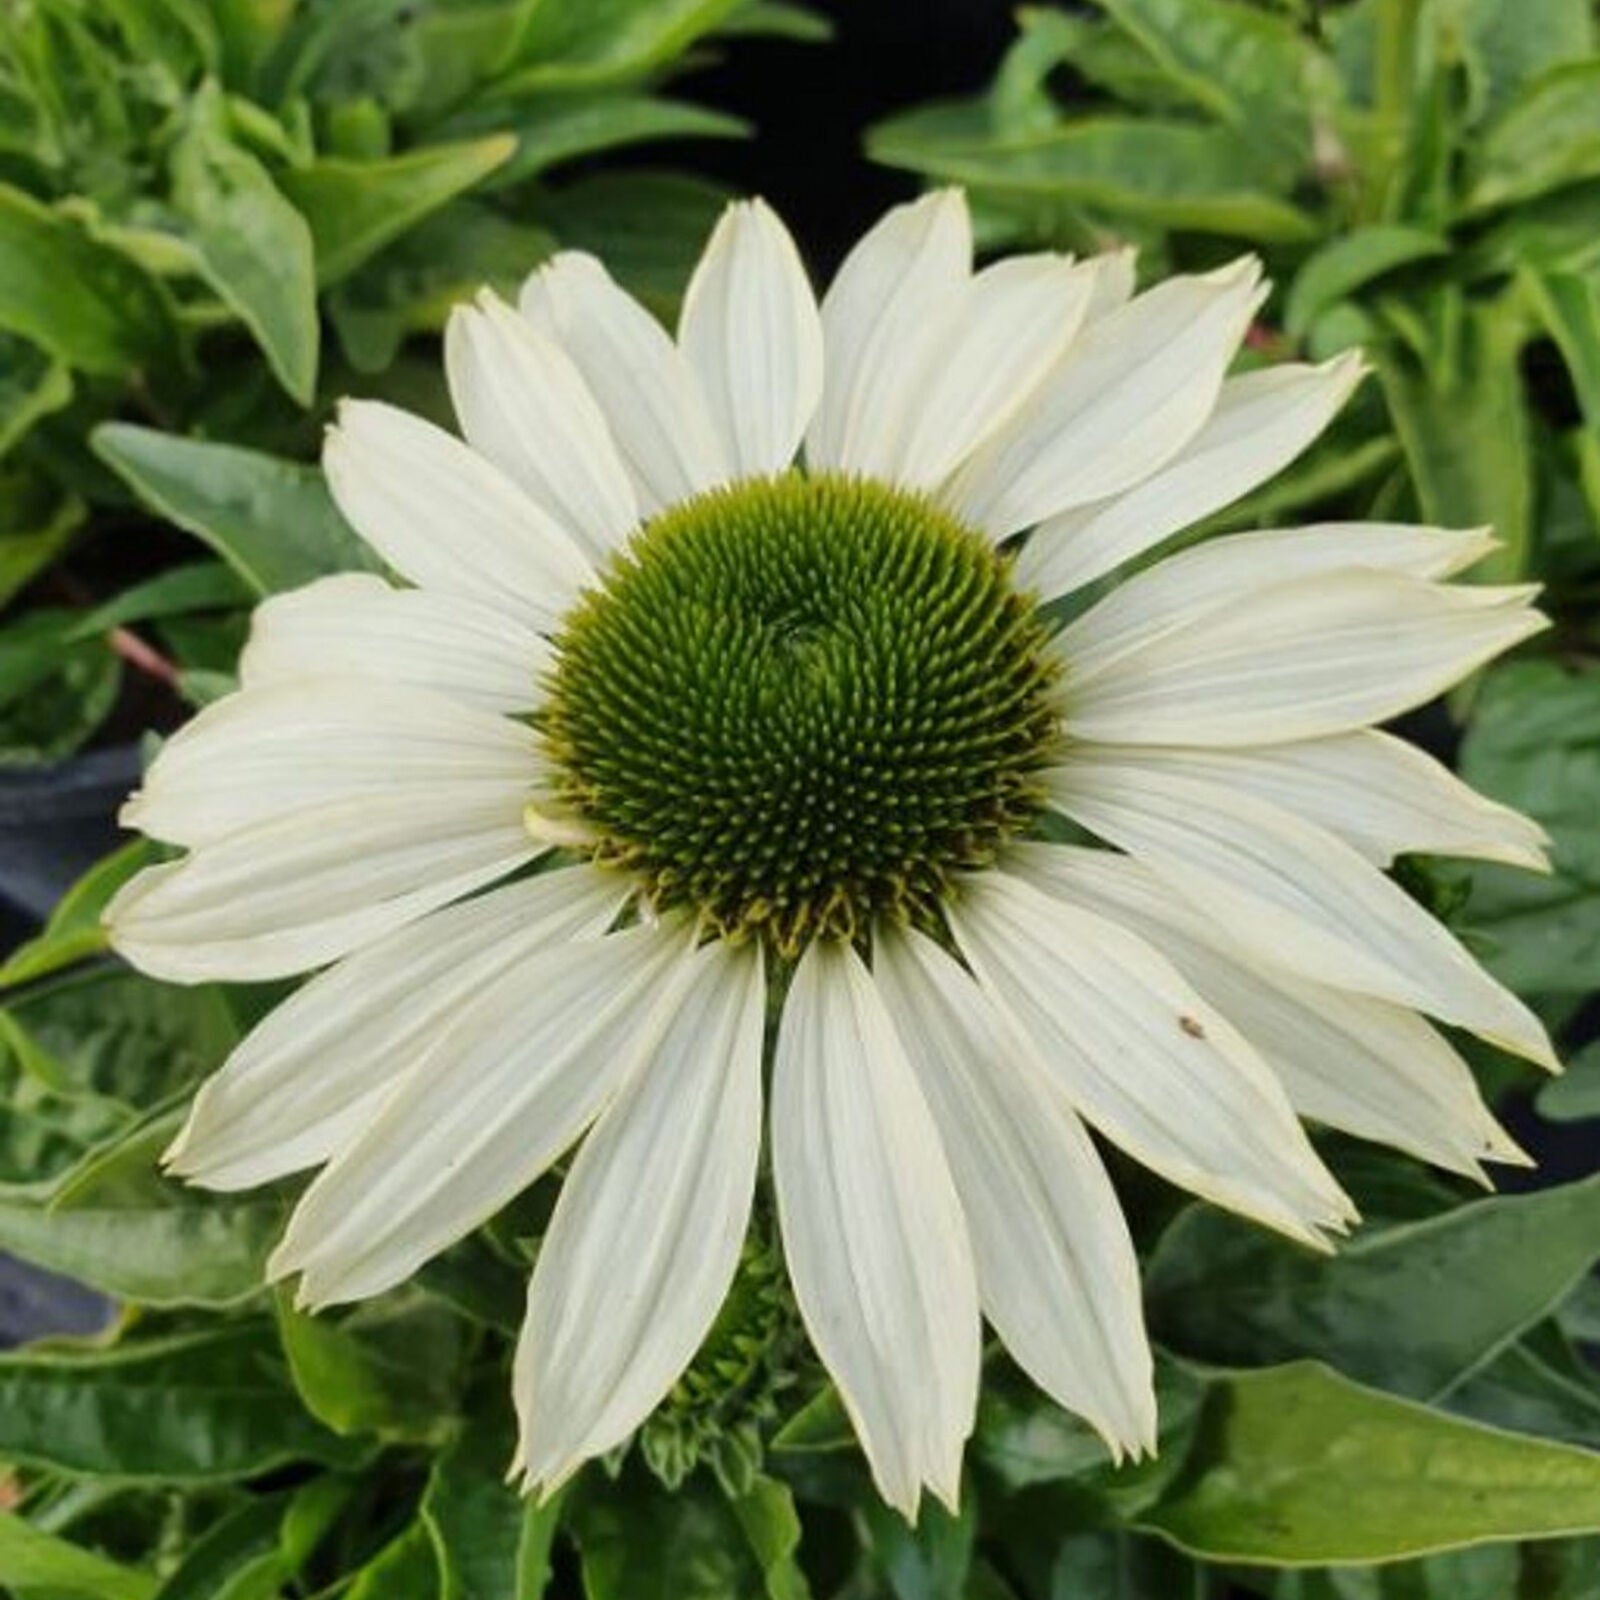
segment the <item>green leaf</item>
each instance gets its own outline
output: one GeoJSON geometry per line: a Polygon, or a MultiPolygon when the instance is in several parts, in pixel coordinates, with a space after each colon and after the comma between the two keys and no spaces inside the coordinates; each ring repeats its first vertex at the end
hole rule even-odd
{"type": "Polygon", "coordinates": [[[295,1384],[309,1412],[340,1434],[374,1433],[387,1439],[417,1441],[439,1440],[454,1421],[466,1349],[464,1323],[443,1306],[411,1295],[393,1296],[351,1312],[340,1321],[329,1315],[311,1316],[296,1310],[282,1291],[276,1301],[280,1336],[295,1384]]]}
{"type": "Polygon", "coordinates": [[[420,1521],[412,1524],[393,1540],[356,1575],[342,1600],[443,1600],[437,1559],[427,1531],[420,1521]]]}
{"type": "Polygon", "coordinates": [[[1530,81],[1487,129],[1477,150],[1469,202],[1471,209],[1484,210],[1533,197],[1577,181],[1600,175],[1600,60],[1591,59],[1559,66],[1530,81]]]}
{"type": "Polygon", "coordinates": [[[29,768],[53,764],[78,750],[93,734],[112,709],[121,683],[121,664],[101,640],[71,641],[74,614],[55,610],[36,610],[0,630],[0,768],[29,768]]]}
{"type": "Polygon", "coordinates": [[[1600,1454],[1487,1428],[1367,1389],[1312,1361],[1259,1371],[1212,1377],[1194,1446],[1178,1477],[1134,1520],[1204,1559],[1292,1565],[1385,1561],[1484,1542],[1588,1532],[1600,1527],[1600,1454]]]}
{"type": "Polygon", "coordinates": [[[241,447],[186,438],[128,424],[108,422],[91,433],[93,450],[157,513],[206,542],[260,595],[296,587],[333,572],[377,569],[377,559],[338,513],[319,470],[241,447]]]}
{"type": "Polygon", "coordinates": [[[1227,1364],[1263,1364],[1303,1354],[1326,1360],[1354,1378],[1418,1398],[1436,1398],[1555,1308],[1600,1255],[1600,1177],[1527,1195],[1486,1199],[1356,1241],[1332,1257],[1316,1256],[1210,1209],[1188,1209],[1165,1233],[1145,1275],[1154,1336],[1187,1355],[1227,1364]]]}
{"type": "Polygon", "coordinates": [[[872,1497],[859,1510],[865,1531],[868,1559],[895,1600],[963,1600],[971,1567],[976,1524],[973,1496],[967,1495],[961,1515],[953,1515],[937,1503],[921,1507],[915,1528],[909,1526],[903,1517],[872,1497]]]}
{"type": "Polygon", "coordinates": [[[117,850],[90,868],[59,900],[41,933],[17,947],[0,967],[0,989],[32,981],[105,950],[108,942],[100,918],[111,897],[136,873],[156,859],[155,849],[147,840],[138,840],[117,850]]]}
{"type": "Polygon", "coordinates": [[[1293,338],[1302,338],[1319,316],[1342,300],[1405,265],[1446,255],[1450,250],[1449,241],[1441,235],[1421,228],[1398,224],[1361,227],[1330,241],[1309,256],[1295,276],[1285,306],[1285,328],[1293,338]]]}
{"type": "Polygon", "coordinates": [[[504,134],[475,141],[426,147],[388,158],[363,161],[329,158],[282,173],[281,184],[308,224],[315,247],[315,282],[324,287],[344,279],[388,244],[454,198],[477,185],[512,155],[515,141],[504,134]]]}
{"type": "Polygon", "coordinates": [[[37,347],[15,337],[0,334],[0,456],[4,455],[41,418],[61,409],[69,403],[74,392],[69,368],[37,347]]]}
{"type": "Polygon", "coordinates": [[[1550,1120],[1559,1122],[1580,1121],[1600,1116],[1600,1041],[1593,1041],[1565,1062],[1565,1072],[1540,1086],[1535,1103],[1540,1114],[1550,1120]]]}
{"type": "Polygon", "coordinates": [[[955,182],[1068,201],[1133,221],[1270,242],[1293,242],[1315,238],[1318,226],[1308,214],[1251,180],[1261,160],[1244,136],[1227,129],[1157,119],[1099,115],[1029,135],[1002,136],[966,109],[935,106],[908,113],[877,125],[868,135],[868,153],[878,161],[955,182]]]}
{"type": "Polygon", "coordinates": [[[276,186],[260,160],[228,139],[221,100],[214,87],[196,102],[196,115],[173,153],[174,202],[182,216],[198,270],[223,301],[246,323],[284,389],[303,405],[310,405],[315,391],[319,338],[312,232],[305,219],[276,186]]]}
{"type": "Polygon", "coordinates": [[[1600,1449],[1600,1392],[1591,1373],[1581,1366],[1555,1324],[1545,1324],[1529,1337],[1517,1342],[1450,1392],[1447,1405],[1453,1413],[1511,1430],[1600,1449]]]}
{"type": "Polygon", "coordinates": [[[509,1419],[499,1394],[495,1411],[472,1421],[433,1462],[420,1512],[437,1554],[441,1579],[440,1600],[539,1600],[549,1580],[548,1553],[562,1512],[560,1495],[540,1506],[506,1482],[506,1469],[515,1443],[509,1419]]]}
{"type": "Polygon", "coordinates": [[[18,996],[8,997],[6,1013],[40,1052],[54,1063],[54,1085],[62,1094],[111,1100],[133,1114],[189,1088],[201,1076],[217,1068],[238,1038],[238,1026],[220,990],[212,985],[181,987],[164,985],[117,966],[106,965],[59,976],[18,996]]]}
{"type": "Polygon", "coordinates": [[[1495,667],[1484,676],[1459,757],[1461,775],[1481,792],[1527,813],[1550,833],[1553,870],[1547,877],[1486,864],[1474,865],[1464,919],[1484,960],[1497,977],[1526,994],[1587,994],[1600,967],[1600,837],[1593,824],[1600,811],[1600,674],[1567,670],[1555,661],[1515,661],[1495,667]]]}
{"type": "Polygon", "coordinates": [[[586,1600],[747,1600],[806,1600],[807,1591],[792,1558],[791,1536],[799,1537],[787,1489],[769,1480],[760,1480],[741,1501],[732,1502],[699,1474],[671,1495],[638,1472],[601,1491],[578,1496],[566,1525],[580,1547],[586,1600]]]}
{"type": "Polygon", "coordinates": [[[0,1456],[70,1474],[177,1483],[218,1482],[251,1476],[299,1460],[348,1467],[361,1459],[362,1450],[318,1425],[298,1404],[268,1322],[251,1322],[91,1352],[31,1352],[0,1355],[0,1456]]]}
{"type": "Polygon", "coordinates": [[[599,95],[585,92],[570,95],[544,96],[508,115],[498,106],[496,119],[515,137],[515,153],[494,175],[492,187],[498,189],[535,177],[566,160],[656,139],[679,138],[738,138],[749,133],[750,125],[742,119],[685,102],[654,96],[620,93],[599,95]]]}
{"type": "Polygon", "coordinates": [[[177,1568],[162,1585],[154,1600],[276,1600],[294,1575],[281,1543],[281,1530],[290,1496],[280,1494],[256,1498],[218,1521],[187,1549],[177,1568]]]}
{"type": "Polygon", "coordinates": [[[1598,43],[1590,0],[1520,0],[1509,6],[1502,0],[1464,0],[1459,14],[1459,42],[1464,66],[1473,82],[1475,102],[1492,111],[1527,82],[1552,67],[1594,55],[1598,43]]]}
{"type": "Polygon", "coordinates": [[[1519,272],[1518,281],[1539,321],[1561,351],[1587,426],[1600,436],[1600,272],[1584,274],[1553,269],[1540,271],[1530,266],[1519,272]]]}
{"type": "Polygon", "coordinates": [[[1095,0],[1190,100],[1253,137],[1285,140],[1292,154],[1300,151],[1309,138],[1310,88],[1318,64],[1315,49],[1290,20],[1229,0],[1095,0]]]}
{"type": "Polygon", "coordinates": [[[76,638],[97,635],[131,623],[188,615],[194,612],[248,607],[257,596],[229,565],[215,561],[201,561],[174,567],[130,588],[85,615],[74,631],[76,638]]]}
{"type": "Polygon", "coordinates": [[[153,1600],[158,1583],[155,1578],[29,1525],[16,1512],[0,1512],[0,1584],[13,1593],[33,1591],[61,1600],[76,1596],[88,1600],[153,1600]]]}
{"type": "Polygon", "coordinates": [[[5,184],[0,184],[0,328],[29,340],[68,365],[95,374],[119,376],[169,356],[177,336],[169,303],[158,282],[124,254],[93,237],[82,224],[5,184]]]}
{"type": "Polygon", "coordinates": [[[1456,289],[1441,289],[1425,309],[1437,324],[1437,341],[1424,364],[1392,342],[1380,342],[1372,350],[1394,425],[1401,439],[1424,521],[1450,527],[1492,526],[1503,546],[1477,569],[1486,578],[1511,581],[1527,573],[1531,535],[1533,468],[1527,418],[1517,361],[1527,330],[1510,295],[1493,302],[1463,301],[1456,289]]]}
{"type": "Polygon", "coordinates": [[[0,562],[0,605],[7,604],[32,580],[66,550],[86,517],[86,506],[75,494],[63,494],[44,475],[24,470],[0,470],[0,562]]]}
{"type": "Polygon", "coordinates": [[[532,8],[516,51],[517,68],[496,87],[504,94],[520,94],[532,88],[610,85],[635,80],[683,53],[699,37],[721,25],[736,9],[740,0],[545,0],[532,8]]]}
{"type": "Polygon", "coordinates": [[[208,1196],[160,1176],[154,1162],[177,1128],[174,1116],[140,1129],[104,1153],[89,1158],[68,1178],[54,1204],[0,1196],[0,1248],[112,1295],[152,1307],[224,1307],[241,1303],[263,1291],[265,1261],[287,1218],[284,1202],[270,1191],[208,1196]]]}
{"type": "Polygon", "coordinates": [[[487,285],[513,301],[526,275],[556,248],[551,234],[510,220],[478,201],[460,200],[443,207],[381,253],[330,294],[329,309],[347,359],[361,372],[378,372],[389,368],[408,333],[439,331],[453,305],[487,285]]]}

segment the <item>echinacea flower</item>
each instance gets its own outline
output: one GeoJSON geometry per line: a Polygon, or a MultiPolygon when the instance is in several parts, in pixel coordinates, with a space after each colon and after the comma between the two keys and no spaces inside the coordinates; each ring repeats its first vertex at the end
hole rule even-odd
{"type": "Polygon", "coordinates": [[[488,295],[450,319],[446,370],[463,438],[382,403],[346,403],[324,457],[338,505],[393,575],[338,575],[263,604],[241,663],[241,687],[168,741],[126,819],[187,853],[130,883],[108,914],[118,950],[170,980],[313,978],[265,1019],[201,1091],[168,1163],[195,1183],[232,1190],[318,1167],[270,1264],[313,1307],[378,1294],[490,1216],[577,1145],[533,1273],[514,1377],[521,1476],[544,1491],[636,1429],[692,1359],[732,1281],[768,1141],[781,1236],[798,1307],[889,1502],[914,1515],[923,1486],[953,1503],[977,1391],[982,1317],[1041,1388],[1096,1427],[1116,1456],[1153,1449],[1156,1418],[1135,1251],[1087,1125],[1178,1185],[1313,1245],[1356,1215],[1299,1124],[1300,1114],[1464,1173],[1519,1156],[1432,1018],[1551,1065],[1542,1026],[1383,870],[1404,851],[1541,863],[1539,831],[1373,725],[1415,706],[1542,626],[1528,590],[1447,583],[1491,544],[1481,532],[1348,523],[1219,537],[1135,571],[1057,628],[1044,605],[1113,576],[1283,467],[1323,429],[1361,375],[1355,357],[1227,375],[1263,292],[1254,260],[1134,293],[1130,257],[1021,256],[974,273],[965,200],[945,191],[890,212],[852,252],[818,309],[790,235],[761,202],[728,209],[692,277],[675,341],[586,254],[560,254],[527,281],[518,310],[488,295]]]}

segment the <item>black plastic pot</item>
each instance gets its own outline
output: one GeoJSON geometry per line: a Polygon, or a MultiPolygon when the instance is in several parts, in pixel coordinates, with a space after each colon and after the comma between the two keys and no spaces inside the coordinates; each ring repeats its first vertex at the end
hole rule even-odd
{"type": "MultiPolygon", "coordinates": [[[[49,769],[0,775],[0,947],[8,949],[32,934],[68,886],[118,842],[116,811],[141,771],[137,746],[122,746],[90,752],[49,769]]],[[[105,1325],[110,1307],[102,1296],[59,1276],[0,1254],[0,1349],[49,1333],[90,1333],[105,1325]]]]}

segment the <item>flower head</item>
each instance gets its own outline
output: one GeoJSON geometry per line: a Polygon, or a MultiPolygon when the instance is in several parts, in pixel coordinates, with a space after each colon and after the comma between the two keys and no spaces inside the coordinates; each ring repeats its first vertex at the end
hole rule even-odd
{"type": "Polygon", "coordinates": [[[1087,1125],[1179,1185],[1314,1245],[1356,1215],[1302,1130],[1297,1113],[1467,1173],[1518,1156],[1432,1017],[1548,1064],[1541,1025],[1383,872],[1399,853],[1424,850],[1539,865],[1538,831],[1372,725],[1420,703],[1542,625],[1526,591],[1447,583],[1488,548],[1482,533],[1353,523],[1219,537],[1150,565],[1138,559],[1283,467],[1320,432],[1360,377],[1355,359],[1226,375],[1263,292],[1254,261],[1134,293],[1129,258],[1023,257],[973,272],[965,201],[946,191],[890,212],[853,251],[818,308],[788,233],[762,203],[730,207],[694,272],[675,341],[587,255],[560,254],[527,282],[518,311],[490,297],[454,313],[445,348],[462,438],[379,403],[347,403],[324,458],[339,506],[394,574],[331,577],[259,608],[238,690],[168,742],[126,816],[188,854],[135,879],[108,914],[117,948],[145,970],[180,981],[317,975],[267,1017],[203,1089],[168,1161],[194,1182],[231,1189],[318,1167],[271,1265],[318,1306],[390,1288],[577,1147],[537,1260],[515,1370],[522,1476],[545,1490],[637,1429],[691,1361],[729,1289],[754,1200],[766,1124],[782,1241],[798,1307],[889,1501],[913,1514],[924,1486],[953,1503],[976,1397],[982,1316],[1037,1382],[1125,1454],[1154,1448],[1155,1410],[1133,1245],[1087,1125]],[[1138,565],[1091,604],[1051,605],[1138,565]]]}

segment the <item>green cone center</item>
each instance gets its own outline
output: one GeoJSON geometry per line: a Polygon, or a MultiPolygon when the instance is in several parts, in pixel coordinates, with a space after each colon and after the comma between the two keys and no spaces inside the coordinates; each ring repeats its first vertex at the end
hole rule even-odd
{"type": "Polygon", "coordinates": [[[596,858],[634,871],[657,908],[694,907],[721,934],[759,933],[789,956],[817,936],[852,936],[880,917],[933,917],[954,873],[991,864],[1001,844],[1038,812],[1037,776],[1056,746],[1051,659],[1031,600],[1011,587],[1008,561],[986,540],[920,496],[861,479],[794,473],[708,492],[668,510],[642,528],[568,616],[556,639],[556,667],[543,731],[557,774],[557,796],[597,842],[596,858]]]}

